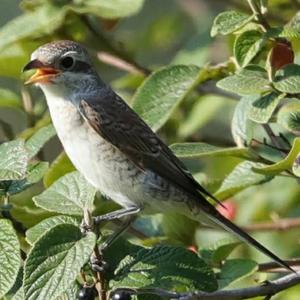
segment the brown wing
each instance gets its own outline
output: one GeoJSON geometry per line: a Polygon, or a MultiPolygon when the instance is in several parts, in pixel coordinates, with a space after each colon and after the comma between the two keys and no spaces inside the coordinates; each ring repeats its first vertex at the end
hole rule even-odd
{"type": "Polygon", "coordinates": [[[111,89],[107,89],[105,94],[100,97],[96,97],[82,100],[79,108],[82,115],[97,132],[105,139],[115,146],[143,170],[148,169],[156,173],[200,200],[203,199],[202,193],[210,197],[219,203],[219,201],[203,188],[192,176],[182,163],[141,118],[117,95],[111,89]]]}

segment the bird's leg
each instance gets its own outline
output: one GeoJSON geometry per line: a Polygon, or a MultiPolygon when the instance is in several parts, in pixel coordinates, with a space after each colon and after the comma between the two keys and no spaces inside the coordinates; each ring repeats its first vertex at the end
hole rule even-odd
{"type": "Polygon", "coordinates": [[[120,209],[106,214],[94,217],[94,224],[98,224],[104,221],[109,221],[127,216],[134,215],[140,212],[141,209],[142,208],[133,206],[134,207],[124,208],[120,209]]]}
{"type": "Polygon", "coordinates": [[[119,229],[117,230],[111,235],[109,237],[106,241],[101,244],[100,249],[102,251],[106,249],[107,248],[123,234],[133,222],[136,218],[136,215],[130,215],[127,220],[123,223],[119,229]]]}

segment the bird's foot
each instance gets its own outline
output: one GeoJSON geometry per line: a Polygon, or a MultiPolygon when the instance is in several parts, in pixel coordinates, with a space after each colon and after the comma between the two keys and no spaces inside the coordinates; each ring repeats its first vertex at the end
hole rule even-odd
{"type": "Polygon", "coordinates": [[[107,269],[107,265],[108,266],[106,262],[102,259],[100,260],[96,255],[92,254],[92,256],[90,258],[90,263],[91,267],[94,272],[102,272],[107,269]]]}
{"type": "Polygon", "coordinates": [[[80,230],[82,234],[86,234],[87,232],[91,232],[93,229],[93,225],[89,224],[86,223],[84,219],[83,219],[80,225],[80,230]]]}

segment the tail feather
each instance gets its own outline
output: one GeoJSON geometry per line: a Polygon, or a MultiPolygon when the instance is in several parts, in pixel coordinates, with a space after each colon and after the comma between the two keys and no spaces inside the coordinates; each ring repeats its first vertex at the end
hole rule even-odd
{"type": "Polygon", "coordinates": [[[247,233],[240,228],[218,212],[215,208],[215,207],[209,204],[210,205],[205,207],[205,210],[209,219],[235,235],[240,239],[248,243],[267,256],[284,268],[294,273],[296,273],[286,262],[281,259],[252,237],[247,233]]]}

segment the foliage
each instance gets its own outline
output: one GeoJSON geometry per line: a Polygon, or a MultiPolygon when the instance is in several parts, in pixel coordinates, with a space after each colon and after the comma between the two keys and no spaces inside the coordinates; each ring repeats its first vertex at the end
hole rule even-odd
{"type": "MultiPolygon", "coordinates": [[[[80,289],[90,287],[107,292],[103,299],[115,290],[130,290],[133,299],[165,299],[158,291],[162,289],[179,292],[199,290],[211,292],[226,287],[254,283],[251,276],[259,269],[257,253],[246,254],[243,249],[236,249],[240,243],[228,239],[215,242],[212,235],[198,229],[201,225],[180,215],[167,214],[142,218],[135,222],[127,240],[122,238],[99,253],[99,247],[115,227],[111,224],[101,224],[101,233],[90,217],[115,210],[116,206],[100,195],[74,167],[67,156],[58,145],[43,98],[35,91],[22,86],[21,91],[13,88],[20,79],[20,71],[28,60],[32,51],[42,44],[55,39],[69,39],[81,42],[91,51],[96,68],[131,105],[140,116],[167,142],[174,153],[186,163],[196,179],[220,200],[231,199],[239,209],[237,219],[241,223],[267,219],[272,215],[297,217],[300,213],[298,184],[294,179],[299,179],[300,125],[300,71],[299,58],[300,16],[292,7],[297,1],[280,0],[267,2],[262,0],[234,1],[241,4],[231,8],[223,2],[224,10],[218,14],[212,1],[203,6],[206,10],[200,18],[193,13],[187,1],[178,1],[126,0],[62,0],[22,0],[22,14],[9,21],[0,28],[0,73],[5,79],[0,91],[0,108],[10,116],[0,115],[0,265],[0,300],[76,299],[80,289]],[[215,38],[221,46],[216,57],[208,57],[216,46],[215,38]],[[113,55],[112,61],[100,61],[103,53],[113,55]],[[139,295],[138,290],[149,289],[156,295],[139,295]],[[226,52],[228,44],[230,53],[225,62],[220,62],[226,52]],[[82,219],[91,227],[84,230],[81,225],[82,219]],[[112,64],[109,70],[102,62],[112,64]],[[215,66],[208,61],[220,61],[215,66]],[[147,13],[152,22],[147,21],[147,13]]],[[[295,236],[287,232],[279,244],[275,235],[266,241],[286,256],[297,254],[295,236]]]]}

